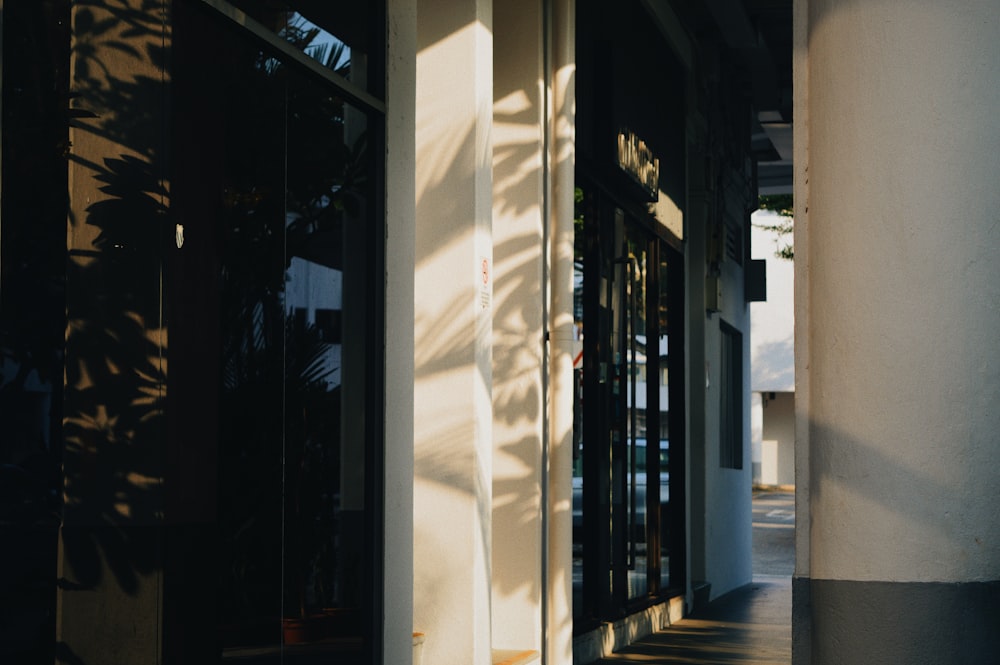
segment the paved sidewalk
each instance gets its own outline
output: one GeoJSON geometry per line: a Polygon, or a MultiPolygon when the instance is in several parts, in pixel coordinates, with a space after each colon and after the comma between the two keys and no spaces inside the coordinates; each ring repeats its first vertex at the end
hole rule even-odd
{"type": "Polygon", "coordinates": [[[754,495],[754,572],[753,583],[717,599],[701,610],[670,627],[640,640],[611,656],[595,662],[604,665],[622,665],[628,663],[651,665],[684,664],[693,665],[790,665],[791,658],[792,563],[794,559],[794,547],[791,536],[794,523],[794,496],[789,493],[765,493],[754,495]]]}
{"type": "Polygon", "coordinates": [[[653,634],[609,657],[595,662],[605,665],[621,665],[625,663],[642,663],[646,665],[656,665],[677,663],[711,665],[788,665],[791,661],[791,576],[756,576],[753,584],[719,598],[703,610],[662,631],[653,634]]]}

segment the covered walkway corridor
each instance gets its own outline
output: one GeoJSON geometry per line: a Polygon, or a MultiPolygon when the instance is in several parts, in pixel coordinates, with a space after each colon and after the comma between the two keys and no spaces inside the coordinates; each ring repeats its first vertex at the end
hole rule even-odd
{"type": "Polygon", "coordinates": [[[612,656],[596,661],[602,665],[622,665],[626,663],[640,663],[645,665],[674,664],[723,665],[788,665],[791,661],[791,618],[792,588],[790,576],[765,576],[757,575],[753,584],[730,593],[674,625],[641,639],[612,656]]]}
{"type": "Polygon", "coordinates": [[[753,503],[753,583],[725,595],[673,625],[639,640],[609,657],[596,661],[601,665],[620,665],[631,663],[650,665],[682,664],[713,665],[790,665],[792,650],[792,587],[791,576],[794,563],[794,495],[790,492],[755,492],[753,503]]]}

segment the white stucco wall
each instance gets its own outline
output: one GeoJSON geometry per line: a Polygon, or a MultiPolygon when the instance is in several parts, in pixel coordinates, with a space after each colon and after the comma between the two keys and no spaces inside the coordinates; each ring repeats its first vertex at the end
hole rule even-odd
{"type": "Polygon", "coordinates": [[[773,226],[785,221],[774,212],[760,210],[751,215],[751,253],[753,258],[766,260],[767,286],[767,301],[751,303],[751,388],[754,393],[752,416],[754,424],[752,449],[755,484],[768,485],[795,485],[794,456],[794,414],[792,408],[795,384],[794,358],[794,261],[776,256],[778,249],[793,243],[791,234],[781,235],[762,226],[773,226]]]}
{"type": "Polygon", "coordinates": [[[492,598],[493,643],[496,648],[542,651],[542,498],[544,398],[543,365],[543,166],[542,27],[541,5],[533,0],[512,0],[494,6],[494,114],[493,147],[494,182],[493,221],[494,232],[493,385],[493,575],[492,598]]]}
{"type": "Polygon", "coordinates": [[[724,262],[722,266],[723,292],[722,311],[707,316],[705,326],[705,345],[708,364],[708,380],[702,389],[705,393],[705,514],[705,578],[712,584],[711,595],[713,599],[752,580],[752,510],[751,501],[752,479],[750,393],[746,378],[750,376],[749,308],[744,298],[742,267],[732,262],[724,262]],[[721,386],[721,358],[722,338],[720,320],[740,331],[743,343],[743,461],[740,469],[722,468],[720,460],[721,386]]]}
{"type": "Polygon", "coordinates": [[[767,301],[751,303],[751,387],[753,391],[794,391],[794,264],[792,260],[780,258],[774,255],[779,247],[793,243],[790,235],[781,237],[776,232],[761,228],[760,225],[773,225],[782,221],[778,215],[770,211],[757,211],[751,215],[751,258],[766,260],[767,284],[767,301]]]}
{"type": "Polygon", "coordinates": [[[766,392],[754,394],[761,396],[762,416],[760,484],[771,486],[786,486],[795,484],[794,457],[795,430],[794,425],[794,392],[766,392]]]}

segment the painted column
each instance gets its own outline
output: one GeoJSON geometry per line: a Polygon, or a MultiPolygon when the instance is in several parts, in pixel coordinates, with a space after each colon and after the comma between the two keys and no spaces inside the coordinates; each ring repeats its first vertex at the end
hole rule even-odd
{"type": "Polygon", "coordinates": [[[543,488],[544,365],[543,186],[544,143],[543,46],[542,5],[536,0],[512,0],[494,5],[493,243],[495,283],[493,313],[493,401],[494,411],[493,434],[493,644],[499,649],[541,651],[542,634],[543,488]]]}
{"type": "Polygon", "coordinates": [[[387,7],[388,26],[386,100],[386,289],[385,404],[384,528],[385,539],[384,562],[382,663],[409,663],[413,652],[413,579],[414,385],[414,335],[415,140],[416,38],[416,0],[389,0],[387,7]]]}
{"type": "Polygon", "coordinates": [[[492,3],[488,0],[417,1],[416,121],[416,203],[414,353],[414,631],[426,633],[422,661],[439,665],[482,665],[490,662],[491,633],[492,395],[492,147],[493,83],[492,3]]]}
{"type": "Polygon", "coordinates": [[[549,329],[550,377],[549,396],[549,469],[548,498],[547,607],[545,665],[567,665],[572,662],[572,565],[572,492],[574,387],[573,356],[579,344],[574,333],[574,230],[576,115],[576,0],[552,0],[549,21],[550,51],[550,136],[548,157],[551,163],[549,224],[550,295],[549,329]]]}
{"type": "Polygon", "coordinates": [[[688,195],[685,255],[687,298],[685,313],[686,338],[688,346],[685,362],[687,408],[685,429],[688,434],[687,468],[686,527],[688,573],[687,606],[693,606],[708,582],[706,565],[706,484],[705,479],[707,459],[706,430],[706,393],[710,383],[708,359],[705,339],[706,331],[705,303],[707,298],[705,261],[707,244],[706,229],[712,212],[710,187],[706,165],[709,157],[703,147],[707,141],[707,133],[702,116],[705,102],[694,85],[689,83],[687,98],[688,109],[687,164],[688,195]]]}
{"type": "Polygon", "coordinates": [[[801,425],[798,458],[807,460],[807,477],[797,485],[808,505],[799,507],[799,542],[809,541],[796,566],[795,662],[965,663],[992,660],[1000,650],[1000,514],[995,507],[1000,461],[1000,355],[995,351],[1000,319],[1000,230],[996,212],[1000,207],[1000,133],[995,116],[1000,104],[1000,17],[992,0],[973,0],[947,6],[932,2],[811,0],[798,4],[798,45],[808,44],[807,60],[796,59],[797,206],[796,283],[801,285],[797,315],[798,420],[801,425]]]}

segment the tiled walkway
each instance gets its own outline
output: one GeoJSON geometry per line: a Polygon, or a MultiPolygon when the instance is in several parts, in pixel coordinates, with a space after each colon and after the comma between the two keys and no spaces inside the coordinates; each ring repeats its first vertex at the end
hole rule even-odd
{"type": "Polygon", "coordinates": [[[790,534],[795,520],[786,513],[793,508],[793,496],[789,494],[766,494],[754,496],[754,583],[714,600],[705,608],[670,627],[640,640],[617,653],[595,662],[604,665],[623,665],[629,663],[648,665],[682,664],[697,665],[789,665],[791,661],[791,611],[792,603],[791,564],[794,556],[790,534]],[[789,574],[766,574],[786,570],[789,574]]]}
{"type": "Polygon", "coordinates": [[[641,663],[645,665],[675,664],[724,665],[789,665],[791,658],[791,578],[783,576],[758,576],[752,585],[733,592],[713,602],[701,612],[693,615],[664,630],[644,638],[618,653],[596,662],[605,665],[621,665],[625,663],[641,663]]]}

